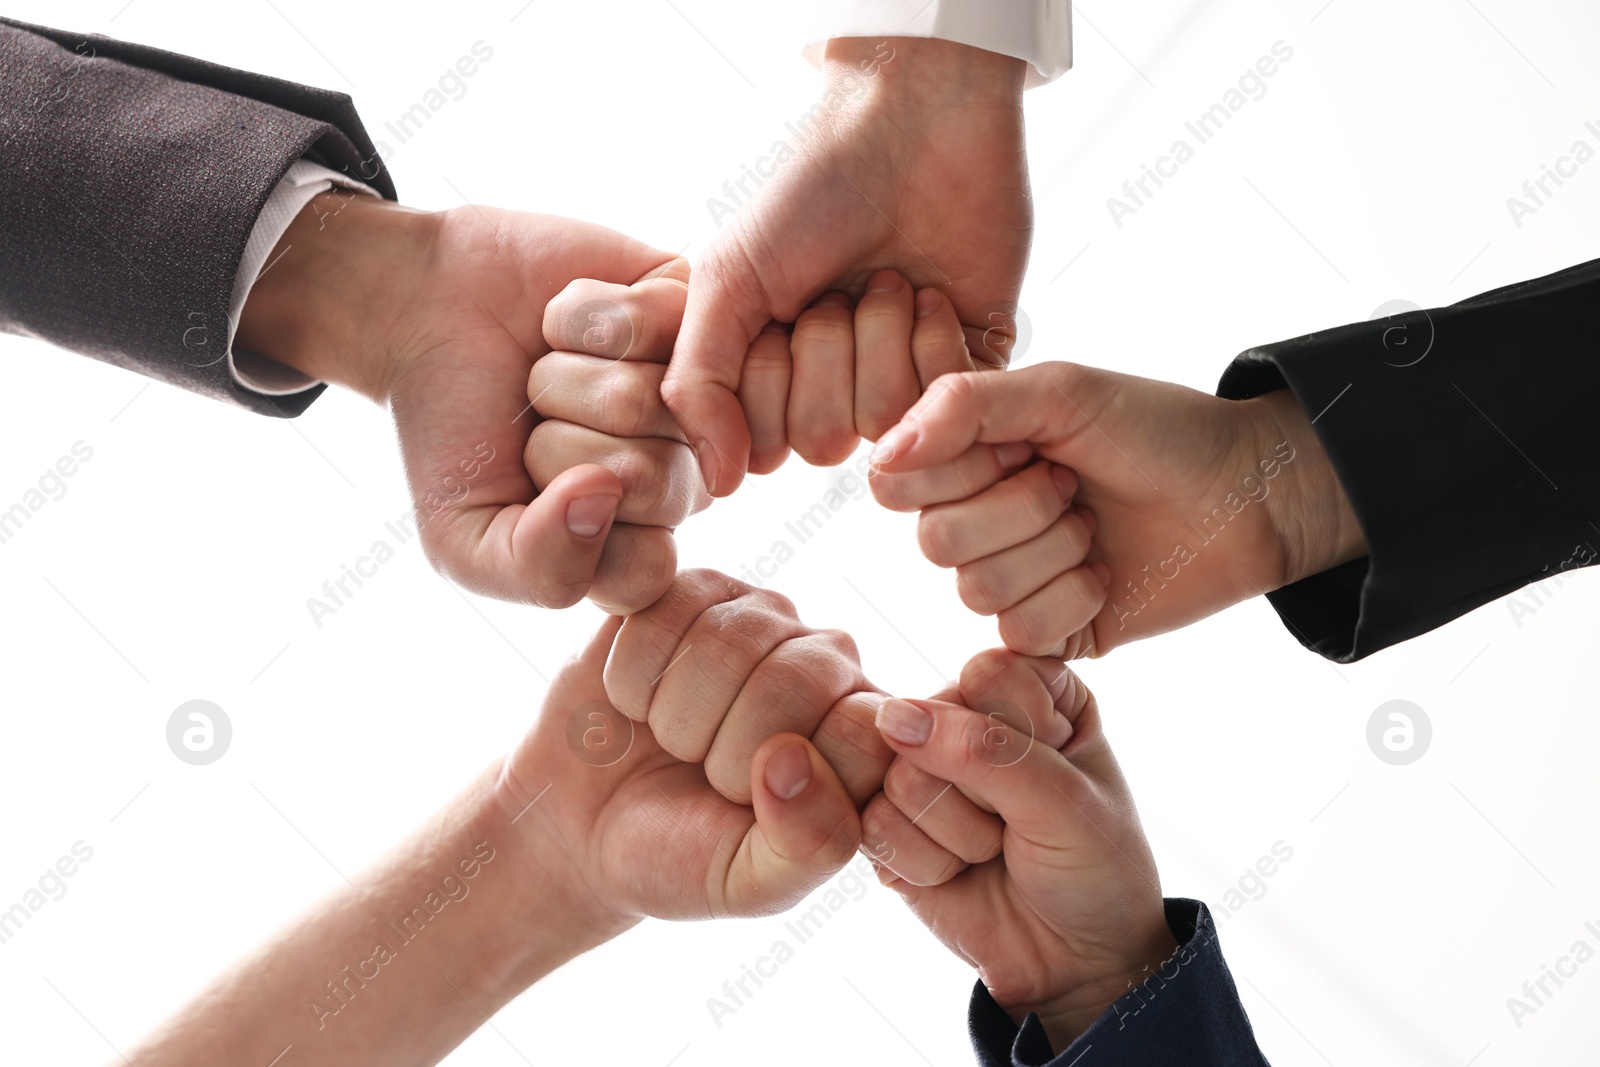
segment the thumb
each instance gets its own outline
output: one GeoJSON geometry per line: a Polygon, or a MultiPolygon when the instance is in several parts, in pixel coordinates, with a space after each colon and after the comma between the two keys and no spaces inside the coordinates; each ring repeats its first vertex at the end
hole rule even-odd
{"type": "Polygon", "coordinates": [[[878,710],[877,726],[887,743],[904,760],[935,777],[954,784],[970,796],[993,809],[1013,830],[1046,840],[1060,833],[1063,795],[1078,805],[1086,788],[1092,793],[1095,785],[1060,753],[995,716],[986,716],[959,705],[933,700],[908,700],[895,698],[884,701],[878,710]]]}
{"type": "Polygon", "coordinates": [[[734,859],[734,870],[727,883],[733,896],[750,898],[736,903],[734,911],[745,914],[769,914],[787,909],[849,862],[860,842],[860,823],[856,808],[836,774],[808,740],[794,733],[774,734],[759,747],[752,761],[751,776],[755,822],[734,859]]]}
{"type": "Polygon", "coordinates": [[[773,316],[770,306],[743,255],[732,257],[716,247],[691,276],[683,321],[662,388],[662,397],[695,451],[707,489],[714,496],[726,496],[737,488],[747,470],[751,441],[749,428],[737,396],[747,349],[773,316]]]}
{"type": "Polygon", "coordinates": [[[945,375],[935,380],[920,400],[880,440],[872,455],[873,464],[889,473],[919,470],[955,459],[976,443],[1041,442],[1065,439],[1091,425],[1090,413],[1101,406],[1101,396],[1112,378],[1108,373],[1057,361],[999,374],[979,371],[945,375]]]}

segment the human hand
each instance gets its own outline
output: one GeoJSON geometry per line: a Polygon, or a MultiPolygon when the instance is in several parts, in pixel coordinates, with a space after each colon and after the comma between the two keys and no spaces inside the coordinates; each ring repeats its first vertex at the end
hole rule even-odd
{"type": "Polygon", "coordinates": [[[555,349],[586,352],[582,326],[569,319],[546,320],[547,304],[577,278],[617,284],[607,291],[620,314],[639,325],[638,351],[653,359],[668,350],[681,311],[687,268],[682,260],[597,225],[476,205],[428,214],[358,195],[327,193],[297,215],[247,299],[238,330],[238,344],[322,380],[345,385],[391,408],[425,550],[440,572],[473,592],[519,602],[562,608],[588,595],[614,611],[647,605],[667,585],[675,565],[670,536],[638,526],[634,516],[673,517],[635,506],[638,488],[605,463],[626,467],[597,440],[592,454],[569,439],[558,442],[571,466],[559,471],[551,457],[536,456],[539,481],[524,458],[536,420],[527,390],[534,363],[555,349]]]}
{"type": "Polygon", "coordinates": [[[496,787],[500,805],[526,834],[540,834],[546,841],[522,854],[564,856],[579,894],[615,924],[646,916],[687,919],[774,913],[791,905],[849,861],[859,841],[858,809],[879,787],[892,755],[871,724],[880,697],[861,676],[853,643],[842,633],[805,628],[787,600],[710,571],[687,571],[658,603],[623,620],[609,620],[584,652],[565,667],[551,687],[537,725],[506,763],[496,787]]]}
{"type": "Polygon", "coordinates": [[[1128,790],[1103,733],[1094,696],[1059,662],[992,649],[968,662],[956,687],[929,701],[886,700],[879,709],[878,726],[897,756],[879,793],[862,812],[863,843],[888,871],[881,876],[948,948],[975,966],[995,1001],[1018,1023],[1037,1012],[1057,1052],[1064,1050],[1108,1007],[1171,956],[1178,946],[1165,917],[1157,870],[1128,790]]]}
{"type": "MultiPolygon", "coordinates": [[[[675,526],[710,504],[687,441],[661,400],[660,387],[683,308],[688,263],[680,258],[632,287],[585,278],[573,282],[546,306],[543,329],[546,342],[557,348],[534,363],[526,391],[538,421],[525,447],[524,463],[540,493],[579,465],[596,463],[615,474],[624,488],[598,567],[608,581],[591,591],[591,599],[619,614],[650,605],[665,592],[676,572],[675,526]]],[[[575,583],[585,578],[581,568],[572,575],[575,583]]]]}
{"type": "MultiPolygon", "coordinates": [[[[751,432],[750,473],[768,473],[781,465],[792,447],[808,463],[832,466],[850,457],[861,439],[875,440],[895,424],[932,382],[944,374],[993,368],[970,352],[964,328],[948,298],[934,288],[915,291],[896,270],[874,271],[859,302],[840,290],[826,292],[801,313],[791,330],[773,322],[751,344],[737,394],[751,432]]],[[[990,331],[988,354],[1004,348],[1010,337],[990,331]]]]}
{"type": "Polygon", "coordinates": [[[1130,641],[1175,629],[1242,600],[1267,592],[1366,553],[1359,525],[1305,414],[1286,389],[1245,401],[1228,401],[1181,386],[1065,363],[1045,363],[1000,375],[958,375],[939,381],[880,442],[871,483],[879,503],[898,511],[920,510],[919,539],[932,562],[957,567],[961,599],[979,613],[1000,615],[1002,639],[1018,652],[1092,658],[1130,641]],[[1048,491],[1054,481],[1082,520],[1042,524],[1057,504],[1048,491]]]}
{"type": "MultiPolygon", "coordinates": [[[[937,285],[947,292],[980,357],[986,331],[992,349],[1005,349],[1033,230],[1020,101],[1027,66],[1023,61],[942,40],[849,38],[830,41],[826,54],[826,91],[811,123],[812,134],[719,235],[695,269],[683,325],[662,393],[695,449],[706,484],[715,497],[733,492],[750,464],[753,441],[767,464],[777,439],[778,405],[747,402],[750,394],[777,393],[771,383],[785,372],[758,342],[769,322],[791,322],[821,294],[834,289],[858,296],[874,270],[893,267],[918,287],[937,285]]],[[[895,374],[880,381],[858,373],[854,409],[868,413],[868,429],[907,399],[908,378],[895,374]]],[[[841,367],[817,368],[816,387],[847,395],[852,376],[841,367]]],[[[813,369],[795,364],[799,396],[814,395],[805,381],[813,369]]]]}
{"type": "Polygon", "coordinates": [[[858,808],[877,791],[893,756],[872,724],[879,697],[863,679],[848,637],[802,626],[788,601],[708,571],[680,575],[662,601],[626,619],[613,617],[554,678],[534,727],[512,754],[490,767],[382,861],[234,967],[134,1053],[129,1062],[148,1067],[272,1061],[291,1043],[297,1063],[335,1065],[436,1063],[503,1006],[566,962],[624,932],[646,915],[677,919],[766,914],[784,910],[850,861],[859,841],[858,808]]]}

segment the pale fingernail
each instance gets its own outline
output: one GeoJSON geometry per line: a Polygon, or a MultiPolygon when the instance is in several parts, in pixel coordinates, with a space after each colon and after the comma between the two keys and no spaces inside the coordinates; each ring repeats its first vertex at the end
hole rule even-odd
{"type": "Polygon", "coordinates": [[[896,271],[883,270],[876,273],[869,282],[867,293],[876,293],[897,292],[905,286],[905,281],[896,271]]]}
{"type": "Polygon", "coordinates": [[[995,447],[996,459],[1002,469],[1010,469],[1020,466],[1028,460],[1033,455],[1033,449],[1031,444],[1027,442],[1010,442],[995,447]]]}
{"type": "Polygon", "coordinates": [[[764,771],[764,780],[768,790],[781,800],[791,800],[804,791],[812,779],[810,759],[805,747],[800,741],[793,741],[783,746],[767,761],[764,771]]]}
{"type": "Polygon", "coordinates": [[[1102,587],[1103,588],[1109,588],[1112,577],[1110,568],[1106,564],[1097,562],[1090,565],[1091,569],[1102,587]]]}
{"type": "Polygon", "coordinates": [[[1098,520],[1093,512],[1080,507],[1075,509],[1080,516],[1091,538],[1094,536],[1098,529],[1098,520]]]}
{"type": "Polygon", "coordinates": [[[573,535],[582,538],[592,538],[599,534],[610,520],[619,502],[617,497],[605,493],[578,498],[570,502],[567,507],[565,519],[567,527],[573,535]]]}
{"type": "Polygon", "coordinates": [[[933,724],[932,717],[927,711],[908,701],[892,697],[881,704],[876,715],[876,724],[881,733],[906,746],[919,746],[925,743],[931,735],[933,724]]]}
{"type": "Polygon", "coordinates": [[[891,461],[898,455],[908,451],[916,445],[917,432],[913,427],[897,426],[886,432],[869,456],[869,462],[875,466],[881,466],[891,461]]]}
{"type": "Polygon", "coordinates": [[[941,294],[936,289],[924,289],[917,294],[915,304],[915,314],[917,318],[924,317],[937,311],[942,306],[943,300],[941,294]]]}
{"type": "Polygon", "coordinates": [[[702,439],[695,444],[695,451],[702,476],[707,492],[715,496],[720,472],[720,460],[716,454],[715,447],[709,440],[702,439]]]}

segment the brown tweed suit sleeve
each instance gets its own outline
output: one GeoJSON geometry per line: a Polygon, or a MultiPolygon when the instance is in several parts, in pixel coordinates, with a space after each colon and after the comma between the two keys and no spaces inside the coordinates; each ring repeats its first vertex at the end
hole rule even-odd
{"type": "Polygon", "coordinates": [[[294,161],[305,156],[359,178],[392,200],[395,190],[347,94],[307,87],[125,42],[37,27],[0,17],[0,329],[36,338],[263,414],[288,417],[302,413],[321,389],[270,399],[235,384],[224,358],[230,297],[247,239],[272,188],[294,161]]]}

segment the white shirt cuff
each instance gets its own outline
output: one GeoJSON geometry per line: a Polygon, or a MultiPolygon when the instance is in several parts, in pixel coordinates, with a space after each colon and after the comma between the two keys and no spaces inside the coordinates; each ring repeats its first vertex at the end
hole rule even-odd
{"type": "Polygon", "coordinates": [[[235,351],[233,343],[244,305],[256,280],[275,264],[266,261],[297,214],[317,195],[337,185],[367,195],[380,196],[375,190],[338,172],[301,158],[293,163],[271,192],[248,239],[237,273],[229,309],[226,359],[234,381],[245,389],[268,396],[282,396],[301,392],[318,384],[317,380],[264,356],[245,350],[235,351]]]}
{"type": "Polygon", "coordinates": [[[1053,80],[1070,69],[1072,62],[1071,0],[821,0],[809,23],[804,54],[809,61],[820,68],[826,41],[840,37],[914,37],[943,39],[1026,60],[1030,65],[1026,85],[1030,88],[1053,80]]]}

